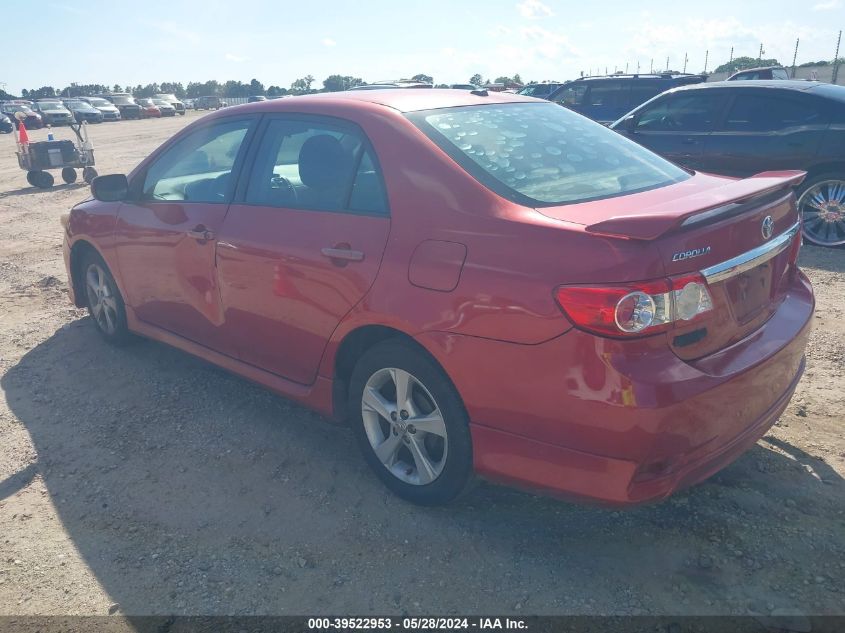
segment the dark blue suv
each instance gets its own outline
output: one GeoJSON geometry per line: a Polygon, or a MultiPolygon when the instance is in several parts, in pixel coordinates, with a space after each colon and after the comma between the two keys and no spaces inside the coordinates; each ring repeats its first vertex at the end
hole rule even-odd
{"type": "Polygon", "coordinates": [[[676,73],[665,73],[661,74],[619,74],[607,76],[586,77],[566,83],[546,98],[606,125],[612,123],[626,113],[660,93],[675,87],[705,82],[706,76],[676,73]]]}

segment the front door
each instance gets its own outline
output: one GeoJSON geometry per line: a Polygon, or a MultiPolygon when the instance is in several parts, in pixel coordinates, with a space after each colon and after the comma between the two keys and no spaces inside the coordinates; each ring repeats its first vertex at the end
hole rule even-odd
{"type": "Polygon", "coordinates": [[[389,233],[390,223],[383,181],[375,154],[360,129],[331,118],[269,115],[257,135],[261,140],[250,162],[250,178],[244,177],[219,234],[217,263],[227,336],[236,341],[242,361],[303,384],[313,383],[326,343],[343,317],[359,302],[375,280],[389,233]]]}
{"type": "Polygon", "coordinates": [[[629,134],[630,138],[670,160],[676,163],[692,169],[705,169],[702,160],[706,141],[712,130],[714,123],[725,103],[725,96],[710,90],[692,90],[661,98],[641,111],[636,117],[633,130],[629,134]]]}
{"type": "Polygon", "coordinates": [[[119,267],[128,300],[138,319],[224,353],[234,354],[234,350],[220,335],[222,316],[215,266],[215,249],[235,184],[235,176],[253,118],[221,118],[179,138],[152,161],[148,167],[132,181],[132,200],[121,205],[116,230],[116,242],[119,267]]]}

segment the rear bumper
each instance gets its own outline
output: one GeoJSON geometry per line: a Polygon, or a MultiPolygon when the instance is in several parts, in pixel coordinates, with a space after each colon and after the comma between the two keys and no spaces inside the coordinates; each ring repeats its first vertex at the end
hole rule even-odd
{"type": "Polygon", "coordinates": [[[810,331],[814,301],[810,283],[798,274],[777,311],[768,322],[743,340],[701,362],[685,362],[673,354],[661,336],[631,341],[606,340],[575,329],[544,344],[528,346],[446,334],[428,334],[418,337],[446,368],[463,398],[471,420],[475,468],[480,475],[512,485],[540,490],[556,495],[624,506],[659,499],[704,479],[730,463],[765,434],[783,412],[804,370],[804,352],[810,331]]]}

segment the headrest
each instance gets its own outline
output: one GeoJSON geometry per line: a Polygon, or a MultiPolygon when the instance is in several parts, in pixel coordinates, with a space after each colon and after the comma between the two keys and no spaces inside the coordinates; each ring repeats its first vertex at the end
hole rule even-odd
{"type": "Polygon", "coordinates": [[[352,169],[352,156],[335,137],[325,134],[310,137],[302,146],[299,156],[299,173],[302,183],[308,187],[317,188],[339,187],[345,185],[352,169]]]}

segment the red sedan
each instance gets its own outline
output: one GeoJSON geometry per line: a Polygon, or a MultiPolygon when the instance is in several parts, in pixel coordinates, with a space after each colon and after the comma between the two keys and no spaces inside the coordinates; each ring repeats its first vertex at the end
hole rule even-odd
{"type": "Polygon", "coordinates": [[[163,115],[161,109],[154,103],[152,99],[146,98],[140,98],[135,101],[140,107],[140,118],[159,118],[163,115]]]}
{"type": "Polygon", "coordinates": [[[173,345],[268,387],[349,425],[372,469],[392,491],[423,505],[448,502],[462,491],[473,475],[565,496],[622,505],[658,499],[715,473],[755,443],[783,412],[801,376],[814,301],[811,285],[795,264],[801,242],[793,188],[804,172],[771,172],[740,180],[688,172],[600,125],[555,104],[510,94],[445,90],[384,90],[325,94],[230,107],[195,121],[143,161],[130,175],[101,176],[92,183],[94,198],[76,206],[66,219],[65,258],[75,305],[87,306],[99,331],[109,342],[124,343],[134,333],[173,345]]]}

